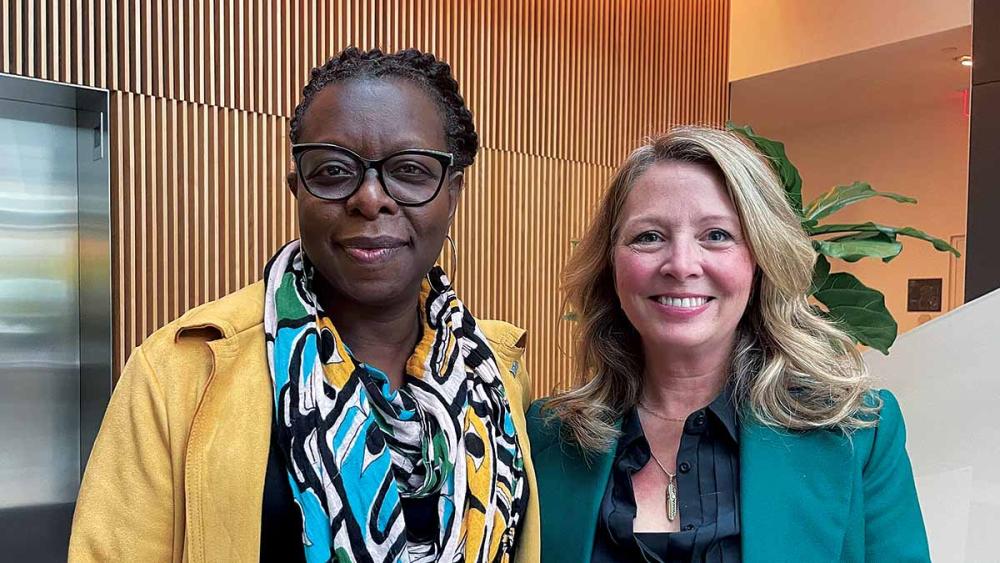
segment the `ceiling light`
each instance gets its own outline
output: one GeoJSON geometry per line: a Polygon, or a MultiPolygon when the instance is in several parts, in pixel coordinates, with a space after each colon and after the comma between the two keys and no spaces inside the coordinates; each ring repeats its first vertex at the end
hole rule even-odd
{"type": "Polygon", "coordinates": [[[962,65],[968,67],[973,67],[973,58],[968,55],[964,55],[955,59],[962,65]]]}

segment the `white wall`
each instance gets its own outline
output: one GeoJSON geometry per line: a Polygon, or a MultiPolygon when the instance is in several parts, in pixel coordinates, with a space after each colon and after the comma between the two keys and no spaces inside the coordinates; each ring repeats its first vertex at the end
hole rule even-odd
{"type": "Polygon", "coordinates": [[[872,350],[864,355],[879,384],[893,391],[900,401],[908,429],[907,445],[916,476],[917,486],[931,545],[932,560],[936,562],[994,562],[1000,560],[1000,418],[1000,294],[998,290],[918,328],[901,337],[888,358],[872,350]]]}
{"type": "Polygon", "coordinates": [[[731,82],[757,75],[959,27],[971,25],[971,0],[731,0],[729,78],[731,82]]]}

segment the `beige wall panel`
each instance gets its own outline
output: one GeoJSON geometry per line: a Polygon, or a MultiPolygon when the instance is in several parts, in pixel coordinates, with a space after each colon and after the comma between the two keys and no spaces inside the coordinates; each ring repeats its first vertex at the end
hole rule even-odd
{"type": "Polygon", "coordinates": [[[293,201],[281,182],[286,156],[286,118],[126,93],[112,93],[111,128],[120,132],[112,142],[112,201],[116,327],[115,354],[120,363],[146,335],[190,308],[222,296],[259,279],[266,259],[284,242],[297,235],[293,201]]]}
{"type": "MultiPolygon", "coordinates": [[[[558,385],[565,384],[570,368],[570,325],[564,321],[558,285],[559,270],[572,249],[572,241],[579,238],[612,170],[604,166],[484,149],[470,172],[468,184],[453,230],[459,256],[455,285],[475,314],[483,318],[500,318],[529,329],[529,358],[536,394],[546,394],[558,385]]],[[[455,271],[446,248],[445,270],[455,271]]]]}
{"type": "MultiPolygon", "coordinates": [[[[294,202],[282,182],[288,163],[287,127],[310,70],[347,45],[388,50],[419,46],[450,62],[476,119],[484,150],[468,174],[467,190],[453,230],[460,254],[455,284],[476,315],[509,320],[529,329],[529,364],[539,396],[568,383],[570,334],[562,315],[557,277],[614,167],[642,138],[681,121],[721,125],[728,111],[726,86],[729,0],[163,0],[0,0],[0,71],[111,89],[111,131],[115,361],[121,367],[132,349],[157,328],[191,308],[259,279],[267,258],[297,232],[294,202]]],[[[441,260],[449,272],[456,267],[447,248],[441,260]]]]}

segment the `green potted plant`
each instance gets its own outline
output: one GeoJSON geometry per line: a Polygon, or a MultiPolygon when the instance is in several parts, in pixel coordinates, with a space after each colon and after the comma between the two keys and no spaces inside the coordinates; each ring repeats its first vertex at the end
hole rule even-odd
{"type": "Polygon", "coordinates": [[[887,263],[900,254],[903,248],[897,237],[903,236],[927,241],[938,251],[960,255],[956,249],[943,240],[911,227],[894,227],[871,222],[845,224],[822,222],[844,207],[875,197],[888,198],[900,203],[915,204],[917,199],[898,194],[876,191],[868,183],[860,182],[837,186],[810,202],[802,204],[802,180],[796,168],[787,158],[783,143],[758,135],[748,126],[737,126],[729,122],[726,127],[750,141],[766,156],[770,158],[774,169],[783,183],[788,200],[801,219],[802,227],[812,239],[818,256],[814,271],[814,280],[810,293],[817,303],[816,308],[821,314],[836,321],[855,341],[887,354],[897,335],[898,325],[885,305],[884,294],[869,287],[847,272],[831,272],[830,258],[853,263],[864,258],[877,258],[887,263]]]}

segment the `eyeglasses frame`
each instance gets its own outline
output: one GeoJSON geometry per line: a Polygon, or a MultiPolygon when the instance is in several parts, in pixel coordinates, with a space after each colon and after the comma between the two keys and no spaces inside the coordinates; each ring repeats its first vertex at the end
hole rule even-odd
{"type": "Polygon", "coordinates": [[[399,205],[407,207],[417,207],[425,205],[436,198],[445,182],[449,170],[454,164],[454,157],[453,153],[427,149],[414,148],[401,150],[388,155],[380,159],[370,160],[345,147],[330,143],[299,143],[291,145],[292,155],[295,163],[297,176],[307,191],[314,196],[325,201],[338,202],[346,201],[355,194],[365,182],[368,170],[375,170],[377,179],[384,193],[399,205]],[[344,152],[362,164],[363,169],[356,186],[346,195],[340,198],[331,198],[318,195],[312,191],[302,172],[301,161],[302,155],[310,149],[332,149],[344,152]],[[415,203],[400,201],[386,187],[382,169],[383,164],[393,158],[407,154],[415,154],[433,157],[444,165],[442,176],[433,194],[427,199],[421,202],[415,203]]]}

